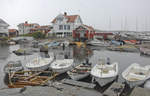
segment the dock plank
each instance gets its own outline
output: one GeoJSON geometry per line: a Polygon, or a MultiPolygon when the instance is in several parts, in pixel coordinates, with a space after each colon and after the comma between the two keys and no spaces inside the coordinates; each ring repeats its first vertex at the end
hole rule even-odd
{"type": "Polygon", "coordinates": [[[90,88],[94,88],[96,85],[95,84],[87,83],[79,81],[76,81],[68,79],[63,79],[61,82],[65,84],[67,84],[81,87],[90,88]]]}
{"type": "Polygon", "coordinates": [[[131,93],[131,95],[129,96],[150,96],[150,90],[145,88],[137,87],[135,87],[131,93]]]}
{"type": "Polygon", "coordinates": [[[103,96],[120,96],[120,95],[122,92],[125,86],[125,85],[120,83],[114,82],[103,94],[103,96]]]}

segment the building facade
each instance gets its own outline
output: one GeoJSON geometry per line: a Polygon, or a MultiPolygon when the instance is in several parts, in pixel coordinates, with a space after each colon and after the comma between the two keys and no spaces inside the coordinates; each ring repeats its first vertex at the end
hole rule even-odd
{"type": "Polygon", "coordinates": [[[0,37],[3,36],[8,36],[8,30],[9,24],[7,24],[4,20],[0,19],[0,37]]]}
{"type": "Polygon", "coordinates": [[[74,31],[73,29],[73,37],[74,41],[82,41],[91,40],[95,37],[94,36],[95,31],[93,27],[85,25],[81,24],[83,25],[78,26],[74,31]]]}
{"type": "Polygon", "coordinates": [[[9,29],[9,37],[13,37],[18,36],[19,33],[17,29],[9,29]]]}
{"type": "Polygon", "coordinates": [[[30,30],[35,28],[39,26],[39,24],[35,23],[28,23],[27,21],[24,23],[20,23],[18,26],[19,35],[27,34],[30,33],[30,30]]]}
{"type": "Polygon", "coordinates": [[[38,26],[29,30],[31,31],[28,33],[33,33],[39,31],[45,34],[47,34],[50,30],[51,32],[52,26],[50,25],[45,25],[41,26],[38,26]]]}
{"type": "Polygon", "coordinates": [[[67,15],[66,11],[64,14],[59,14],[54,20],[53,18],[52,24],[53,28],[52,33],[56,35],[58,37],[63,37],[72,36],[72,33],[74,29],[83,24],[83,23],[79,15],[67,15]]]}

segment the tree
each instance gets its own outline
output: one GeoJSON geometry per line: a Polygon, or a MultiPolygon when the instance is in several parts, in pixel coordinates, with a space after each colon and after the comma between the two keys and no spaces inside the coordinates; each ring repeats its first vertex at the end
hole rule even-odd
{"type": "Polygon", "coordinates": [[[46,35],[40,31],[39,31],[32,33],[32,36],[36,39],[42,39],[46,37],[46,35]]]}

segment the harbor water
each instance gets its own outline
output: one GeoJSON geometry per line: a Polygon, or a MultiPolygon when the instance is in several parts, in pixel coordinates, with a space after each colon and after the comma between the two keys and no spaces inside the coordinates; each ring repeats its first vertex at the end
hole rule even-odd
{"type": "MultiPolygon", "coordinates": [[[[56,56],[57,59],[70,58],[74,58],[75,63],[78,63],[85,62],[85,59],[88,58],[89,58],[89,62],[93,64],[91,65],[94,65],[98,63],[100,58],[105,58],[109,57],[110,58],[110,62],[118,62],[119,64],[119,77],[118,81],[120,82],[124,82],[124,81],[121,76],[121,74],[130,64],[134,63],[138,63],[143,66],[146,65],[148,65],[150,61],[150,57],[140,56],[140,53],[136,52],[136,53],[125,52],[109,51],[104,48],[97,48],[95,49],[94,45],[93,47],[79,48],[75,46],[72,46],[68,47],[64,48],[66,49],[60,48],[62,47],[55,49],[50,49],[49,53],[50,52],[53,52],[56,56]]],[[[21,60],[23,64],[23,66],[26,66],[24,65],[35,57],[39,56],[43,56],[43,53],[39,52],[35,52],[31,55],[22,56],[18,56],[11,52],[21,47],[25,47],[24,46],[18,45],[13,45],[9,46],[5,45],[0,45],[0,66],[1,64],[0,70],[1,74],[0,75],[1,76],[0,81],[0,88],[3,88],[7,86],[5,83],[5,78],[4,80],[5,74],[3,71],[4,66],[6,65],[8,61],[13,60],[21,60]]]]}

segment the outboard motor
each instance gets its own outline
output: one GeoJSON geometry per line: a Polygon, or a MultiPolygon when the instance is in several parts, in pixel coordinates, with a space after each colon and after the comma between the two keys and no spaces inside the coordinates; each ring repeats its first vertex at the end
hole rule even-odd
{"type": "Polygon", "coordinates": [[[107,64],[110,65],[110,59],[111,58],[107,57],[107,64]]]}

